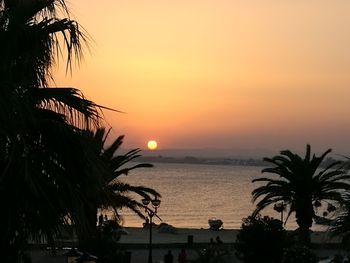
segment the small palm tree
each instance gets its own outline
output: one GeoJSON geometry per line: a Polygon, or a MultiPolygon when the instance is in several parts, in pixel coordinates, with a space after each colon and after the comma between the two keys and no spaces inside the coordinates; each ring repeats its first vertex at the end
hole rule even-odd
{"type": "Polygon", "coordinates": [[[256,204],[256,208],[253,214],[257,214],[269,205],[281,202],[288,205],[289,209],[288,218],[292,212],[295,212],[296,221],[299,227],[300,241],[305,242],[309,242],[309,230],[312,225],[313,219],[315,216],[315,206],[319,206],[320,201],[329,201],[339,203],[343,202],[342,192],[350,189],[349,180],[350,176],[345,174],[343,170],[339,168],[340,162],[333,162],[323,169],[318,171],[324,158],[331,152],[331,148],[318,157],[314,155],[311,158],[311,149],[309,144],[306,149],[306,154],[304,158],[288,150],[279,152],[282,153],[272,158],[264,158],[264,161],[270,163],[274,166],[263,169],[261,173],[269,173],[278,177],[277,179],[271,178],[262,178],[254,179],[253,182],[261,182],[266,184],[258,187],[252,192],[253,202],[260,198],[260,201],[256,204]]]}
{"type": "Polygon", "coordinates": [[[110,194],[106,204],[101,204],[101,206],[105,206],[115,208],[116,217],[119,217],[117,209],[125,207],[129,208],[142,218],[145,218],[141,210],[145,207],[142,203],[132,198],[129,194],[133,193],[142,198],[151,199],[151,196],[158,197],[162,196],[154,189],[144,186],[134,186],[124,183],[119,180],[119,177],[123,175],[128,175],[132,170],[142,168],[150,168],[154,165],[147,163],[138,163],[131,166],[124,166],[142,155],[140,155],[141,150],[137,148],[129,151],[123,154],[116,154],[122,144],[124,137],[123,135],[118,137],[108,146],[106,146],[106,141],[108,137],[110,130],[106,132],[105,128],[98,128],[94,134],[94,140],[98,148],[100,157],[109,169],[110,173],[103,173],[104,185],[104,190],[110,194]]]}
{"type": "Polygon", "coordinates": [[[83,231],[79,233],[81,241],[81,245],[83,248],[96,238],[90,233],[96,231],[97,215],[98,209],[110,209],[113,211],[116,218],[120,218],[119,210],[122,208],[127,208],[133,211],[138,216],[144,219],[145,218],[142,210],[144,206],[136,197],[151,199],[152,196],[161,197],[161,195],[155,190],[149,187],[143,186],[138,186],[130,185],[119,180],[120,175],[128,175],[132,170],[142,168],[149,168],[154,166],[147,163],[140,163],[129,166],[125,166],[135,159],[140,156],[140,149],[134,149],[122,154],[116,154],[122,144],[124,136],[119,136],[108,146],[106,146],[106,142],[110,130],[106,132],[105,128],[99,128],[94,132],[88,132],[88,136],[90,137],[95,149],[96,153],[108,171],[102,174],[101,175],[103,179],[102,186],[97,193],[95,192],[90,192],[91,195],[88,202],[81,204],[85,206],[88,213],[86,217],[89,219],[90,231],[83,231]]]}

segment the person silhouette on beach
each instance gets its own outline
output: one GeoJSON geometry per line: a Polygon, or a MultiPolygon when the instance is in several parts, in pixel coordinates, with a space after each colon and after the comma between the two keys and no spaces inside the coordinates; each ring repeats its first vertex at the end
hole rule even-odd
{"type": "Polygon", "coordinates": [[[168,252],[165,256],[164,254],[164,263],[173,263],[173,255],[171,251],[172,250],[168,250],[168,252]]]}
{"type": "Polygon", "coordinates": [[[213,246],[215,243],[213,238],[210,238],[210,246],[213,246]]]}
{"type": "Polygon", "coordinates": [[[211,255],[215,253],[215,243],[213,238],[210,238],[210,241],[208,251],[209,255],[211,255]]]}
{"type": "Polygon", "coordinates": [[[102,226],[103,222],[103,216],[101,213],[98,218],[98,226],[102,226]]]}
{"type": "Polygon", "coordinates": [[[221,240],[219,236],[217,236],[216,239],[216,249],[215,249],[216,251],[216,255],[220,255],[222,251],[223,253],[224,249],[223,251],[224,248],[223,245],[223,241],[221,240]]]}
{"type": "Polygon", "coordinates": [[[223,241],[219,238],[221,237],[217,236],[216,239],[217,244],[223,244],[223,241]]]}
{"type": "Polygon", "coordinates": [[[178,256],[178,263],[187,263],[187,256],[186,252],[184,248],[182,248],[181,251],[178,256]]]}

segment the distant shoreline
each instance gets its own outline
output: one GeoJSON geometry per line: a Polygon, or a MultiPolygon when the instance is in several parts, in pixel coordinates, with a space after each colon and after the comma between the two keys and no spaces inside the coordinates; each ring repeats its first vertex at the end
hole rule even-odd
{"type": "Polygon", "coordinates": [[[160,155],[158,156],[141,156],[134,160],[136,162],[159,163],[167,163],[184,164],[188,164],[211,165],[222,165],[239,166],[243,166],[266,167],[268,164],[261,159],[252,159],[254,158],[247,159],[225,158],[200,158],[191,156],[179,157],[164,157],[160,155]]]}
{"type": "MultiPolygon", "coordinates": [[[[171,157],[159,155],[157,156],[140,156],[132,161],[138,162],[155,163],[164,163],[183,164],[187,164],[210,165],[219,165],[236,166],[261,167],[263,168],[272,165],[262,159],[252,158],[243,159],[245,158],[209,158],[189,156],[181,157],[171,157]]],[[[332,158],[327,158],[319,167],[325,167],[336,160],[332,158]]]]}

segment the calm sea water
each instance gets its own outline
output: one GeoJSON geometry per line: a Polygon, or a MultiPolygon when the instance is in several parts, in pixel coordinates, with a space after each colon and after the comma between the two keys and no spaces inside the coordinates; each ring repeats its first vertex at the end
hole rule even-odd
{"type": "MultiPolygon", "coordinates": [[[[154,168],[134,170],[127,176],[123,176],[121,180],[132,185],[140,185],[152,187],[162,194],[162,202],[158,212],[163,221],[176,227],[199,228],[208,228],[208,219],[215,217],[221,219],[224,223],[224,228],[240,228],[242,222],[242,218],[247,217],[254,209],[254,205],[251,200],[251,192],[259,184],[250,182],[254,179],[262,176],[261,171],[262,167],[214,165],[178,164],[165,164],[155,164],[154,168]]],[[[124,226],[131,227],[138,227],[142,226],[142,220],[129,211],[124,209],[121,213],[124,218],[124,226]]],[[[262,214],[272,216],[279,219],[281,215],[272,209],[268,209],[262,214]]],[[[296,228],[295,220],[291,218],[287,224],[287,229],[292,229],[296,228]]]]}

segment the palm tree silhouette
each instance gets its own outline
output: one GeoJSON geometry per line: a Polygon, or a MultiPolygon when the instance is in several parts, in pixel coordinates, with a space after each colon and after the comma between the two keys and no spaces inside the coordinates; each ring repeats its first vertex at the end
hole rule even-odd
{"type": "Polygon", "coordinates": [[[77,226],[87,228],[88,224],[81,204],[87,202],[90,196],[86,191],[80,190],[89,188],[92,193],[99,193],[104,183],[102,175],[109,172],[89,142],[90,138],[85,134],[84,129],[97,127],[100,122],[99,106],[85,98],[76,88],[48,88],[48,84],[52,78],[52,67],[61,56],[66,56],[67,70],[71,69],[73,58],[79,62],[82,55],[82,46],[87,36],[81,31],[78,23],[70,19],[68,10],[64,0],[0,0],[0,139],[0,205],[2,209],[0,220],[0,246],[5,252],[4,262],[21,262],[21,250],[29,239],[44,239],[51,244],[60,231],[60,226],[71,221],[77,226]]]}
{"type": "MultiPolygon", "coordinates": [[[[103,183],[99,193],[89,192],[91,195],[89,201],[81,205],[85,206],[88,213],[86,216],[89,220],[90,228],[96,230],[97,218],[98,209],[112,209],[116,218],[120,218],[119,210],[122,208],[127,208],[131,210],[137,215],[144,219],[144,214],[143,212],[144,206],[141,202],[137,200],[137,196],[150,199],[153,196],[160,197],[161,195],[155,190],[151,188],[143,186],[138,186],[130,185],[119,180],[119,177],[123,175],[128,175],[132,170],[142,168],[149,168],[154,166],[147,163],[136,163],[131,166],[126,166],[133,160],[140,156],[140,149],[134,149],[122,154],[116,154],[122,144],[124,136],[118,136],[108,147],[106,143],[110,130],[108,131],[104,128],[99,128],[94,132],[88,131],[88,136],[90,137],[96,152],[103,164],[108,168],[108,172],[102,173],[103,183]],[[96,198],[97,196],[103,198],[96,198]]],[[[91,231],[81,231],[80,236],[82,246],[85,246],[84,242],[89,242],[94,241],[95,237],[91,235],[91,231]]]]}
{"type": "MultiPolygon", "coordinates": [[[[132,161],[141,156],[141,150],[137,148],[129,151],[123,154],[116,154],[123,142],[124,135],[118,137],[108,146],[106,146],[106,141],[108,137],[110,130],[106,132],[105,128],[98,128],[94,134],[94,140],[99,151],[99,155],[102,160],[110,170],[110,173],[103,173],[105,185],[104,190],[110,194],[106,204],[103,205],[118,208],[126,207],[134,211],[138,216],[144,217],[144,216],[140,209],[144,209],[144,205],[129,196],[121,196],[125,194],[132,192],[143,198],[151,198],[151,195],[155,197],[161,197],[161,195],[155,190],[151,188],[143,186],[133,186],[122,182],[118,180],[120,176],[129,174],[131,170],[142,168],[150,168],[154,165],[147,163],[139,163],[126,167],[125,165],[130,163],[132,161]],[[126,201],[120,201],[124,199],[126,201]]],[[[117,218],[119,212],[115,210],[117,218]]]]}
{"type": "Polygon", "coordinates": [[[256,208],[253,214],[257,214],[269,205],[281,202],[288,205],[289,209],[288,218],[292,212],[295,212],[296,221],[299,227],[298,231],[300,241],[307,243],[310,241],[309,230],[312,225],[312,221],[315,216],[315,207],[318,207],[322,201],[329,201],[339,203],[343,202],[342,191],[350,189],[348,181],[350,176],[345,174],[343,170],[337,167],[341,162],[333,162],[320,171],[320,165],[324,159],[331,151],[330,148],[319,157],[311,156],[311,149],[309,144],[306,149],[306,154],[304,158],[288,150],[279,152],[281,154],[271,158],[264,158],[264,161],[271,163],[273,166],[262,170],[263,173],[269,173],[275,176],[279,176],[279,179],[267,178],[262,178],[254,179],[253,182],[262,182],[266,184],[255,189],[252,193],[254,203],[261,197],[260,201],[256,204],[256,208]]]}

